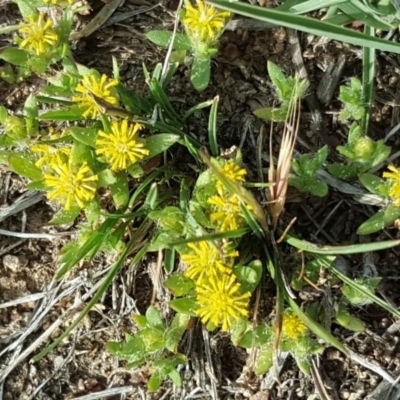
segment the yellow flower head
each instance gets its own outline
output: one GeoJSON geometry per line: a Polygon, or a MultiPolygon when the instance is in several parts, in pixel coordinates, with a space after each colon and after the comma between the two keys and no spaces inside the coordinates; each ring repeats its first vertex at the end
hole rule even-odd
{"type": "MultiPolygon", "coordinates": [[[[225,163],[225,164],[221,169],[221,171],[227,178],[236,183],[240,183],[245,181],[245,177],[247,173],[247,171],[239,166],[237,164],[234,160],[230,160],[225,163]]],[[[217,183],[217,188],[220,193],[223,189],[223,184],[222,182],[218,180],[217,183]]]]}
{"type": "Polygon", "coordinates": [[[76,96],[72,96],[72,101],[77,102],[83,111],[83,117],[87,118],[91,115],[93,119],[96,119],[100,111],[99,107],[93,98],[90,94],[92,93],[99,98],[113,105],[118,105],[119,102],[117,94],[113,88],[118,85],[118,81],[115,79],[110,79],[104,74],[99,78],[94,73],[82,75],[84,76],[80,83],[76,86],[75,90],[79,94],[76,96]]]}
{"type": "Polygon", "coordinates": [[[390,182],[389,195],[393,200],[395,205],[400,207],[400,170],[393,166],[394,165],[389,165],[388,168],[391,172],[384,172],[383,175],[384,178],[390,179],[390,182]]]}
{"type": "Polygon", "coordinates": [[[230,275],[224,274],[219,277],[211,276],[196,286],[197,296],[197,300],[199,307],[195,313],[200,316],[203,323],[210,322],[217,326],[222,324],[222,330],[227,331],[231,326],[233,321],[238,319],[242,316],[247,316],[248,312],[248,304],[251,293],[249,292],[241,294],[240,285],[236,280],[235,274],[230,275]]]}
{"type": "Polygon", "coordinates": [[[182,21],[186,28],[188,35],[193,38],[208,44],[212,44],[217,39],[225,24],[232,14],[226,11],[219,11],[214,7],[206,4],[201,0],[196,0],[197,7],[193,7],[190,3],[186,3],[185,6],[186,11],[185,16],[182,21]]]}
{"type": "Polygon", "coordinates": [[[97,149],[95,154],[104,155],[107,160],[111,165],[111,169],[114,171],[126,169],[128,167],[149,154],[149,150],[145,149],[145,145],[144,141],[137,137],[137,133],[141,129],[141,125],[136,123],[129,123],[126,119],[121,122],[113,121],[111,125],[111,133],[107,133],[102,131],[98,131],[99,138],[96,142],[97,149]]]}
{"type": "Polygon", "coordinates": [[[288,339],[297,339],[301,336],[303,336],[307,329],[306,325],[294,314],[292,312],[288,312],[283,315],[282,330],[282,337],[288,339]]]}
{"type": "Polygon", "coordinates": [[[30,144],[30,150],[34,153],[39,153],[40,157],[35,164],[37,167],[57,165],[63,162],[65,158],[69,158],[71,151],[71,149],[67,147],[63,147],[57,148],[57,147],[45,144],[30,144]]]}
{"type": "Polygon", "coordinates": [[[217,225],[219,231],[226,231],[235,230],[243,225],[244,219],[240,209],[240,203],[238,197],[235,195],[226,194],[220,191],[217,195],[211,197],[206,201],[213,206],[210,215],[210,219],[213,224],[217,225]]]}
{"type": "Polygon", "coordinates": [[[72,163],[70,158],[69,162],[56,165],[52,165],[52,173],[44,174],[43,176],[45,185],[52,189],[47,196],[50,201],[54,200],[65,206],[65,210],[70,210],[72,205],[77,205],[82,208],[84,207],[84,203],[94,198],[96,190],[96,181],[98,180],[98,176],[93,174],[93,173],[85,161],[80,167],[77,167],[72,163]]]}
{"type": "Polygon", "coordinates": [[[190,254],[183,254],[181,257],[184,263],[189,267],[186,272],[186,275],[190,278],[199,282],[203,279],[204,276],[209,276],[213,275],[215,276],[219,273],[224,273],[229,274],[231,271],[231,266],[232,262],[229,258],[237,257],[239,252],[235,251],[223,252],[223,250],[219,251],[215,245],[206,241],[202,241],[197,243],[189,243],[188,247],[194,252],[190,254]]]}
{"type": "Polygon", "coordinates": [[[22,41],[18,40],[19,47],[39,56],[53,49],[58,41],[58,36],[53,27],[53,23],[51,19],[44,20],[44,13],[40,13],[37,15],[29,15],[28,20],[29,24],[19,29],[19,33],[23,36],[22,41]]]}

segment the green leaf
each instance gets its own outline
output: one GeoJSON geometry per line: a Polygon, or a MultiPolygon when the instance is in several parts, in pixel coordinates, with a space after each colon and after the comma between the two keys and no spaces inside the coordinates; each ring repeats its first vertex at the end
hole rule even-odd
{"type": "Polygon", "coordinates": [[[85,161],[93,172],[96,167],[96,160],[95,156],[94,151],[91,147],[84,144],[78,141],[75,141],[72,146],[71,151],[71,158],[75,166],[81,166],[85,161]]]}
{"type": "Polygon", "coordinates": [[[280,101],[286,100],[285,98],[285,94],[291,89],[289,86],[288,81],[286,77],[282,71],[276,64],[271,61],[267,61],[267,68],[269,76],[276,90],[280,101]]]}
{"type": "Polygon", "coordinates": [[[97,188],[99,188],[114,184],[117,180],[115,176],[111,170],[110,169],[106,169],[96,174],[98,175],[97,188]]]}
{"type": "Polygon", "coordinates": [[[172,369],[168,374],[168,375],[172,381],[175,386],[180,387],[182,386],[182,381],[179,373],[176,369],[172,369]]]}
{"type": "Polygon", "coordinates": [[[166,339],[165,347],[172,352],[176,352],[178,347],[179,342],[187,328],[191,317],[188,315],[178,313],[175,316],[170,326],[167,330],[165,335],[166,339]]]}
{"type": "Polygon", "coordinates": [[[357,234],[361,235],[365,235],[373,233],[378,231],[384,229],[385,225],[384,215],[384,211],[382,210],[376,213],[366,221],[360,225],[358,229],[357,230],[357,234]]]}
{"type": "Polygon", "coordinates": [[[262,324],[257,326],[255,330],[251,329],[246,332],[239,341],[238,345],[247,349],[251,349],[255,346],[261,346],[271,342],[273,335],[271,327],[267,325],[262,324]]]}
{"type": "Polygon", "coordinates": [[[79,121],[83,119],[81,115],[76,111],[69,109],[71,110],[53,110],[45,112],[39,116],[39,119],[44,120],[65,121],[79,121]]]}
{"type": "Polygon", "coordinates": [[[161,317],[159,312],[155,307],[151,306],[147,310],[145,315],[147,320],[147,322],[151,327],[155,328],[164,329],[164,325],[161,317]]]}
{"type": "Polygon", "coordinates": [[[11,155],[8,160],[10,166],[13,171],[22,176],[30,179],[33,181],[37,181],[41,179],[42,173],[39,168],[35,166],[34,162],[27,157],[18,156],[16,155],[11,155]]]}
{"type": "Polygon", "coordinates": [[[97,134],[97,129],[95,128],[72,127],[68,129],[68,131],[72,136],[73,138],[82,143],[93,148],[95,148],[96,144],[97,134]]]}
{"type": "Polygon", "coordinates": [[[184,314],[191,316],[197,316],[196,311],[198,307],[196,301],[194,297],[188,297],[186,298],[180,298],[172,300],[169,302],[170,307],[179,313],[184,314]]]}
{"type": "Polygon", "coordinates": [[[273,364],[273,348],[272,344],[268,344],[261,347],[259,352],[254,371],[256,375],[261,375],[269,371],[273,364]]]}
{"type": "Polygon", "coordinates": [[[367,173],[366,173],[359,175],[359,178],[363,186],[370,192],[377,195],[382,195],[381,189],[380,188],[385,185],[385,181],[381,178],[375,175],[367,173]]]}
{"type": "Polygon", "coordinates": [[[38,118],[38,106],[37,102],[36,97],[31,94],[27,97],[27,98],[24,105],[24,115],[29,118],[35,119],[38,118]]]}
{"type": "Polygon", "coordinates": [[[154,392],[158,390],[162,382],[163,378],[163,377],[159,370],[157,370],[151,377],[149,380],[148,384],[148,388],[149,392],[154,392]]]}
{"type": "Polygon", "coordinates": [[[319,36],[321,36],[355,45],[376,48],[382,51],[400,53],[400,45],[396,43],[376,37],[371,37],[362,33],[315,19],[291,14],[286,12],[278,11],[274,9],[251,5],[243,2],[232,2],[225,0],[210,0],[209,3],[221,9],[229,11],[233,13],[260,20],[272,24],[294,29],[319,36]]]}
{"type": "Polygon", "coordinates": [[[146,316],[142,315],[133,315],[132,319],[134,320],[137,325],[141,328],[144,328],[147,324],[147,320],[146,316]]]}
{"type": "Polygon", "coordinates": [[[28,17],[32,15],[37,15],[37,13],[35,9],[34,1],[24,0],[14,0],[15,2],[18,6],[20,12],[25,20],[28,20],[28,17]]]}
{"type": "MultiPolygon", "coordinates": [[[[164,285],[172,292],[174,296],[183,296],[188,294],[194,289],[195,285],[193,280],[187,277],[182,273],[178,273],[169,277],[164,281],[164,285]]],[[[167,238],[169,242],[171,238],[167,238]]]]}
{"type": "Polygon", "coordinates": [[[129,200],[129,187],[127,177],[125,171],[120,171],[115,174],[116,181],[112,185],[111,183],[110,188],[116,208],[119,209],[124,207],[128,204],[129,200]]]}
{"type": "Polygon", "coordinates": [[[335,164],[331,164],[327,165],[328,172],[332,174],[335,177],[341,179],[350,179],[356,177],[358,173],[358,168],[356,164],[346,165],[341,164],[337,163],[333,163],[335,164]]]}
{"type": "Polygon", "coordinates": [[[20,29],[23,25],[24,24],[21,24],[17,25],[7,25],[1,28],[0,29],[0,35],[12,32],[13,31],[20,29]]]}
{"type": "Polygon", "coordinates": [[[165,151],[178,141],[181,138],[175,134],[163,133],[155,135],[146,138],[146,143],[145,147],[151,152],[143,160],[151,158],[165,151]]]}
{"type": "Polygon", "coordinates": [[[359,319],[351,315],[347,309],[343,304],[339,304],[339,306],[338,310],[336,314],[336,320],[339,324],[347,329],[348,329],[355,332],[360,332],[365,331],[365,324],[359,319]]]}
{"type": "Polygon", "coordinates": [[[273,115],[273,111],[274,109],[270,107],[263,107],[265,108],[260,108],[253,111],[254,115],[262,119],[263,119],[270,120],[268,121],[274,120],[273,115]]]}
{"type": "Polygon", "coordinates": [[[247,291],[253,292],[257,287],[262,275],[263,269],[262,263],[258,260],[254,260],[247,266],[237,266],[233,268],[233,271],[241,285],[243,292],[249,292],[247,291]]]}
{"type": "Polygon", "coordinates": [[[11,47],[5,47],[7,48],[3,48],[0,52],[0,58],[9,63],[14,65],[21,66],[25,65],[27,64],[29,59],[29,55],[25,50],[11,47]]]}
{"type": "Polygon", "coordinates": [[[344,295],[349,302],[354,305],[360,306],[364,306],[373,302],[371,295],[374,296],[374,292],[376,288],[381,280],[381,278],[367,278],[365,279],[354,279],[352,285],[345,284],[341,289],[344,295]]]}
{"type": "Polygon", "coordinates": [[[70,210],[61,209],[58,211],[56,213],[50,221],[50,224],[57,225],[59,225],[73,223],[80,213],[81,210],[79,206],[72,206],[70,210]]]}
{"type": "Polygon", "coordinates": [[[195,57],[192,64],[191,69],[191,74],[190,78],[191,82],[196,90],[201,91],[205,90],[209,83],[210,79],[211,67],[211,63],[209,58],[204,58],[206,59],[195,57]]]}
{"type": "MultiPolygon", "coordinates": [[[[169,31],[159,30],[152,30],[145,34],[147,39],[159,46],[164,47],[168,47],[173,36],[173,32],[169,31]]],[[[173,49],[178,50],[184,50],[188,51],[192,49],[191,43],[187,35],[180,33],[176,33],[175,40],[174,39],[173,49]]]]}

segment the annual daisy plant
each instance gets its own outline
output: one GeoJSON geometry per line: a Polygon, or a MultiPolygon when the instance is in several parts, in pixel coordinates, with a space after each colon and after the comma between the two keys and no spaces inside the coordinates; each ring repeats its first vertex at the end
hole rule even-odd
{"type": "MultiPolygon", "coordinates": [[[[176,386],[183,385],[179,367],[189,359],[180,342],[187,330],[204,329],[232,339],[233,344],[248,349],[256,373],[263,374],[271,368],[279,351],[291,353],[304,374],[310,374],[312,356],[323,351],[322,340],[346,354],[351,354],[327,328],[332,317],[341,327],[355,331],[365,331],[366,323],[350,314],[352,308],[374,302],[399,318],[400,313],[373,293],[381,281],[379,277],[352,279],[335,267],[333,254],[380,250],[396,245],[398,241],[364,243],[354,246],[327,247],[306,242],[295,237],[295,221],[288,225],[285,209],[289,183],[299,191],[325,197],[333,177],[326,183],[319,181],[319,171],[325,168],[338,178],[359,180],[374,196],[363,196],[378,201],[381,209],[358,228],[358,234],[369,234],[381,229],[400,226],[400,166],[385,163],[391,150],[384,140],[372,140],[365,131],[365,111],[360,82],[353,80],[341,90],[339,99],[346,104],[340,116],[356,120],[349,124],[347,143],[337,148],[344,162],[329,165],[328,147],[292,160],[300,127],[300,100],[306,89],[305,81],[285,76],[278,66],[270,62],[267,69],[281,104],[278,108],[264,107],[255,111],[256,117],[284,123],[277,164],[274,146],[270,146],[269,169],[264,168],[263,149],[259,152],[258,182],[249,182],[256,164],[247,146],[244,161],[241,151],[221,152],[217,140],[218,96],[193,106],[181,115],[175,108],[175,97],[169,97],[167,88],[177,68],[176,62],[191,62],[191,82],[197,90],[206,89],[211,77],[211,60],[232,14],[200,0],[184,0],[182,9],[177,12],[177,32],[149,31],[146,37],[164,47],[171,46],[170,59],[156,65],[151,73],[143,67],[147,89],[139,93],[126,86],[115,58],[101,72],[81,64],[71,55],[68,43],[75,12],[81,9],[81,3],[73,0],[15,0],[21,11],[21,21],[12,30],[15,45],[1,49],[0,78],[16,84],[33,71],[47,83],[28,96],[22,106],[10,111],[0,105],[0,162],[6,165],[5,169],[23,177],[29,189],[43,192],[55,213],[50,224],[72,226],[77,235],[62,250],[55,279],[69,278],[67,273],[84,259],[83,267],[101,253],[113,261],[93,299],[100,299],[123,265],[132,268],[157,258],[153,293],[148,297],[151,304],[143,315],[133,315],[136,328],[120,342],[110,341],[107,346],[110,352],[126,361],[128,368],[140,368],[148,375],[148,389],[155,392],[166,377],[176,386]],[[206,115],[209,105],[208,136],[212,158],[203,147],[203,134],[191,131],[192,113],[206,115]],[[320,306],[325,283],[334,293],[332,311],[320,306]],[[312,289],[304,297],[299,295],[306,285],[312,289]]],[[[90,310],[88,305],[54,343],[61,343],[90,310]]],[[[34,361],[51,351],[49,346],[39,354],[34,361]]],[[[242,8],[251,6],[228,3],[242,8]]]]}
{"type": "MultiPolygon", "coordinates": [[[[183,63],[188,51],[193,53],[193,60],[191,68],[191,81],[194,87],[198,90],[204,90],[208,85],[210,78],[211,65],[210,61],[212,57],[216,55],[218,51],[218,43],[219,39],[223,33],[226,25],[232,17],[231,13],[226,11],[222,11],[213,6],[207,4],[202,0],[197,0],[193,3],[189,0],[185,0],[183,8],[179,13],[179,17],[185,33],[177,33],[171,47],[175,50],[171,56],[171,60],[183,63]]],[[[158,45],[166,47],[170,45],[172,40],[172,32],[155,30],[147,33],[147,38],[158,45]]]]}

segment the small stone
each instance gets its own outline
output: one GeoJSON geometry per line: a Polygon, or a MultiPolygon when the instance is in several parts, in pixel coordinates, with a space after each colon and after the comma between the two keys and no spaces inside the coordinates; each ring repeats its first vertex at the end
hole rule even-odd
{"type": "Polygon", "coordinates": [[[10,254],[3,256],[3,265],[5,268],[10,270],[15,273],[19,270],[21,265],[20,261],[18,257],[14,255],[8,255],[10,254]]]}

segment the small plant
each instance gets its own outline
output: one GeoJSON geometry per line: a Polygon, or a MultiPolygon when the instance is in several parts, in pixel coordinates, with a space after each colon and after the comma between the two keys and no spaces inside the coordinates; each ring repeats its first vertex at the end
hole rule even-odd
{"type": "Polygon", "coordinates": [[[365,108],[363,103],[362,92],[362,84],[358,78],[352,77],[348,86],[344,85],[340,86],[339,100],[343,103],[343,107],[339,114],[339,120],[347,120],[351,119],[358,120],[362,120],[365,116],[365,108]]]}
{"type": "Polygon", "coordinates": [[[271,107],[260,108],[254,111],[254,113],[257,117],[273,121],[281,122],[286,120],[289,111],[290,103],[294,104],[303,96],[307,86],[306,80],[299,80],[297,76],[293,77],[292,76],[286,77],[279,67],[274,63],[268,60],[267,67],[268,73],[271,80],[279,101],[281,103],[279,108],[271,107]]]}
{"type": "MultiPolygon", "coordinates": [[[[64,1],[63,4],[66,8],[63,11],[62,16],[55,25],[52,19],[42,12],[38,13],[31,2],[23,0],[16,0],[23,18],[20,24],[9,28],[7,31],[13,30],[18,32],[14,36],[14,40],[18,47],[5,47],[0,52],[0,58],[12,65],[6,65],[0,69],[0,77],[10,83],[18,83],[31,74],[31,71],[40,74],[44,72],[50,64],[67,57],[69,50],[68,39],[71,32],[74,12],[70,8],[71,2],[64,1]]],[[[47,6],[49,2],[43,2],[42,5],[47,6]]],[[[58,4],[52,0],[51,5],[58,4]]]]}
{"type": "Polygon", "coordinates": [[[325,196],[328,192],[328,187],[326,183],[319,180],[316,176],[317,171],[322,167],[326,160],[328,153],[328,146],[324,146],[318,150],[314,157],[306,154],[301,155],[298,160],[293,159],[292,164],[292,168],[295,173],[290,175],[289,180],[289,184],[301,192],[308,192],[314,195],[321,197],[325,196]]]}
{"type": "Polygon", "coordinates": [[[400,173],[398,169],[392,165],[388,166],[389,171],[385,171],[383,174],[383,179],[371,174],[367,174],[367,173],[360,175],[360,181],[367,190],[374,194],[381,196],[387,200],[387,206],[380,210],[366,221],[358,228],[357,233],[363,235],[373,233],[385,228],[400,218],[400,173]]]}
{"type": "Polygon", "coordinates": [[[185,30],[185,34],[179,33],[174,33],[167,31],[151,31],[146,34],[147,39],[160,46],[168,47],[174,38],[172,48],[176,51],[171,54],[171,61],[181,63],[185,60],[187,52],[193,52],[193,60],[191,60],[191,75],[190,79],[194,87],[200,91],[206,89],[210,80],[211,60],[217,53],[218,41],[224,30],[225,26],[230,19],[232,14],[228,12],[220,11],[216,8],[205,3],[201,0],[196,0],[196,7],[191,4],[189,0],[185,0],[184,8],[179,13],[179,18],[185,30]]]}
{"type": "Polygon", "coordinates": [[[186,330],[190,319],[188,315],[178,314],[176,315],[169,326],[165,325],[158,310],[154,307],[149,307],[146,312],[146,315],[137,315],[132,317],[138,326],[139,330],[134,336],[127,334],[125,336],[125,342],[108,342],[107,347],[110,352],[119,358],[128,361],[127,369],[137,368],[141,366],[146,366],[151,371],[151,376],[148,382],[148,388],[150,392],[156,392],[165,378],[169,377],[177,387],[182,385],[180,374],[175,368],[181,364],[185,364],[187,360],[186,356],[178,352],[178,346],[182,336],[186,330]]]}
{"type": "Polygon", "coordinates": [[[328,171],[337,178],[346,179],[351,179],[357,177],[357,175],[363,173],[380,164],[386,160],[390,154],[391,150],[391,147],[385,145],[383,140],[374,141],[365,134],[357,122],[353,122],[349,130],[348,139],[346,146],[338,146],[337,151],[347,159],[346,164],[338,163],[334,163],[327,166],[328,171]]]}

